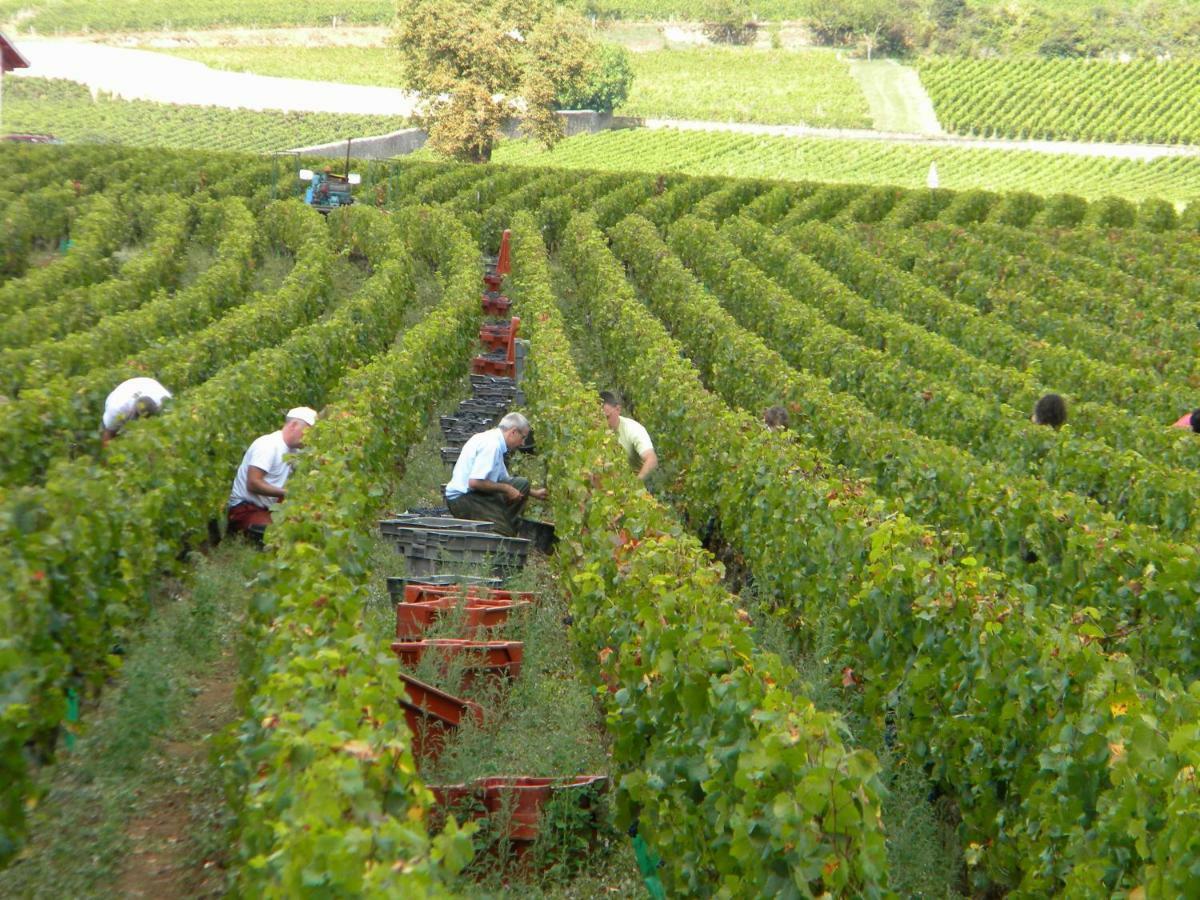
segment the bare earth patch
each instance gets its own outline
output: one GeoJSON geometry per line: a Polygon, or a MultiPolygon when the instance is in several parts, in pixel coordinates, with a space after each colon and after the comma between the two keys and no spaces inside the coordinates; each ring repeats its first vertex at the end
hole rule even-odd
{"type": "Polygon", "coordinates": [[[230,652],[220,658],[209,675],[198,683],[196,694],[183,713],[173,739],[162,744],[156,762],[165,782],[174,777],[177,786],[160,792],[154,789],[125,829],[132,847],[117,881],[117,894],[130,897],[179,898],[221,897],[225,891],[226,854],[205,852],[205,846],[221,840],[223,796],[206,785],[210,737],[236,719],[234,695],[237,679],[236,657],[230,652]]]}

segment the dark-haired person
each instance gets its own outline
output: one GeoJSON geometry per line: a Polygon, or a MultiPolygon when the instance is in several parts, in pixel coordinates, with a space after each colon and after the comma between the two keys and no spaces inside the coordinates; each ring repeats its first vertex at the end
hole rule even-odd
{"type": "Polygon", "coordinates": [[[768,431],[777,432],[786,431],[789,426],[789,415],[787,409],[782,406],[772,406],[767,409],[764,414],[764,422],[768,431]]]}
{"type": "Polygon", "coordinates": [[[610,429],[616,433],[619,444],[628,456],[632,467],[637,471],[637,477],[643,481],[658,467],[658,459],[651,439],[646,429],[637,421],[621,415],[623,405],[620,396],[611,391],[602,391],[600,395],[603,413],[610,429]]]}
{"type": "Polygon", "coordinates": [[[1200,409],[1197,409],[1183,415],[1173,424],[1172,428],[1189,429],[1194,433],[1200,433],[1200,409]]]}
{"type": "Polygon", "coordinates": [[[102,445],[107,446],[129,420],[157,414],[162,408],[163,402],[172,396],[169,391],[153,378],[145,377],[135,377],[120,383],[106,398],[102,422],[102,445]]]}
{"type": "Polygon", "coordinates": [[[1045,395],[1038,400],[1035,406],[1031,421],[1036,424],[1049,426],[1057,429],[1063,425],[1067,419],[1066,404],[1064,398],[1057,394],[1051,393],[1045,395]]]}

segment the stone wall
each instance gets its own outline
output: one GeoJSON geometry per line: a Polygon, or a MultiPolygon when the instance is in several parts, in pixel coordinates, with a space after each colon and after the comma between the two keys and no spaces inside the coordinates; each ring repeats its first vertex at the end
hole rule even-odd
{"type": "MultiPolygon", "coordinates": [[[[423,129],[409,128],[386,134],[353,139],[350,150],[351,159],[381,160],[409,154],[423,147],[428,135],[423,129]]],[[[567,137],[588,133],[594,133],[616,127],[626,127],[636,121],[615,117],[610,113],[600,113],[589,110],[571,110],[558,112],[565,121],[567,137]]],[[[343,140],[299,148],[295,151],[306,155],[344,157],[347,143],[343,140]]],[[[506,136],[513,137],[518,133],[519,123],[514,122],[505,131],[506,136]]]]}

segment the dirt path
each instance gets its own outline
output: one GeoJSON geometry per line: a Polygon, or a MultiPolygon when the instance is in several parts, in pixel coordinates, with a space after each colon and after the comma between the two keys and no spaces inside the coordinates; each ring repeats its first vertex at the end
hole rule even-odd
{"type": "Polygon", "coordinates": [[[417,99],[416,93],[397,89],[273,77],[216,70],[196,62],[156,52],[101,45],[80,39],[22,40],[21,49],[32,65],[17,72],[24,76],[68,79],[85,84],[95,91],[104,91],[126,99],[136,99],[175,104],[207,105],[258,110],[267,109],[411,116],[417,99]]]}
{"type": "Polygon", "coordinates": [[[123,664],[97,700],[87,703],[74,749],[61,748],[58,760],[41,773],[48,792],[31,815],[29,838],[18,859],[0,874],[0,897],[64,897],[92,900],[117,896],[165,898],[216,898],[226,893],[232,814],[225,801],[224,775],[212,751],[214,737],[239,718],[234,698],[239,669],[237,650],[250,591],[247,585],[262,567],[258,553],[241,545],[225,545],[198,561],[185,583],[166,578],[156,591],[151,616],[123,642],[123,664]]]}
{"type": "Polygon", "coordinates": [[[930,135],[942,135],[943,131],[937,119],[931,99],[921,84],[918,73],[910,67],[886,59],[872,61],[850,60],[850,71],[862,88],[870,107],[875,129],[886,132],[900,132],[930,135]]]}
{"type": "Polygon", "coordinates": [[[155,764],[167,782],[174,781],[176,786],[148,792],[144,804],[125,828],[132,850],[125,858],[116,884],[117,893],[123,897],[168,898],[217,898],[225,893],[226,854],[216,849],[226,840],[220,813],[224,806],[220,785],[211,785],[210,738],[237,718],[234,694],[237,681],[237,663],[233,652],[227,652],[218,659],[210,672],[194,686],[195,696],[183,712],[172,739],[162,744],[155,764]]]}

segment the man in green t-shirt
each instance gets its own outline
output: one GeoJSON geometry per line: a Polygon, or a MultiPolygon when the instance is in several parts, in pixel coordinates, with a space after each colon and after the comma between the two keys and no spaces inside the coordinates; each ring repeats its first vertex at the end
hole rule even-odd
{"type": "Polygon", "coordinates": [[[602,409],[610,429],[616,432],[619,444],[629,457],[631,466],[637,470],[637,477],[643,481],[657,468],[658,459],[648,432],[641,424],[634,420],[621,415],[622,403],[620,396],[610,391],[604,391],[599,394],[602,402],[602,409]]]}

